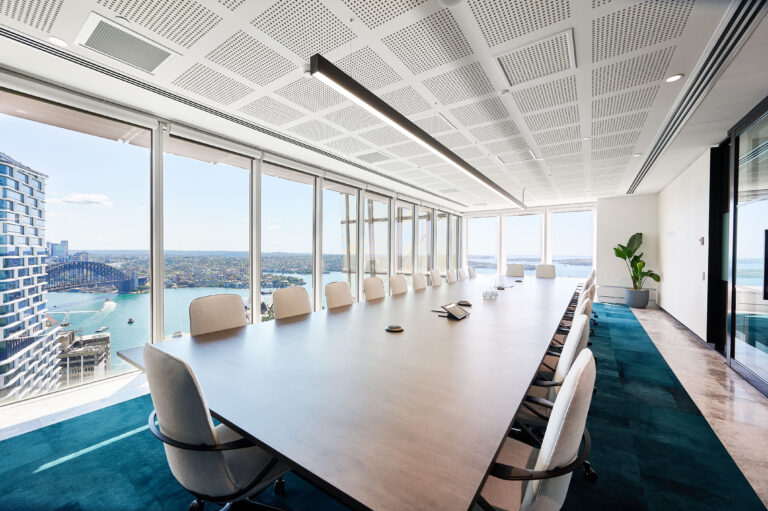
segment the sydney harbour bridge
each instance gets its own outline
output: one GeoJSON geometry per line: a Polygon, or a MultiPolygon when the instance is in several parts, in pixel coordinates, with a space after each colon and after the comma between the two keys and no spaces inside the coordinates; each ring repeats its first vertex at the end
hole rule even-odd
{"type": "Polygon", "coordinates": [[[87,261],[71,261],[69,262],[50,264],[47,269],[48,291],[62,291],[85,287],[94,286],[115,285],[119,293],[128,293],[136,290],[139,284],[136,272],[126,273],[117,268],[103,263],[87,261]]]}

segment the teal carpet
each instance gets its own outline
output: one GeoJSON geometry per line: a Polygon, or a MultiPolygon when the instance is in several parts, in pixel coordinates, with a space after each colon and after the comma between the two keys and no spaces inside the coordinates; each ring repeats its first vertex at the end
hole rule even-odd
{"type": "MultiPolygon", "coordinates": [[[[764,507],[628,308],[596,304],[595,309],[600,316],[592,347],[598,360],[597,387],[588,422],[594,443],[590,459],[600,475],[596,483],[587,483],[579,473],[573,478],[565,509],[640,510],[756,510],[764,507]]],[[[186,509],[191,499],[170,474],[161,444],[145,428],[152,401],[145,396],[0,442],[0,510],[135,510],[186,509]]],[[[257,500],[291,511],[335,511],[347,508],[295,475],[286,476],[286,496],[277,497],[267,488],[257,500]]]]}

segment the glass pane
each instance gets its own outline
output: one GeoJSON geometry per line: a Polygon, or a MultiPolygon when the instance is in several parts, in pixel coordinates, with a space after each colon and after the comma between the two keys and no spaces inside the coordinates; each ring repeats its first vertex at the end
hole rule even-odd
{"type": "Polygon", "coordinates": [[[451,214],[449,223],[450,227],[450,236],[449,259],[449,268],[458,269],[458,249],[460,240],[458,236],[460,217],[451,214]]]}
{"type": "MultiPolygon", "coordinates": [[[[326,285],[333,282],[344,281],[349,283],[353,296],[357,294],[357,194],[355,190],[333,184],[326,184],[323,194],[323,236],[322,240],[323,260],[322,286],[324,291],[326,285]]],[[[325,295],[323,291],[323,309],[325,306],[325,295]]]]}
{"type": "Polygon", "coordinates": [[[233,293],[241,296],[245,306],[249,305],[249,191],[250,159],[175,137],[166,137],[164,141],[163,173],[164,181],[164,335],[169,338],[189,332],[189,305],[192,300],[208,295],[233,293]]]}
{"type": "Polygon", "coordinates": [[[365,212],[364,239],[364,271],[366,277],[376,276],[382,279],[386,287],[388,282],[389,254],[389,201],[385,199],[380,200],[369,197],[366,199],[365,212]]]}
{"type": "Polygon", "coordinates": [[[313,231],[313,186],[307,177],[300,173],[282,172],[272,174],[262,173],[261,224],[261,291],[265,304],[262,308],[262,320],[274,319],[271,296],[274,289],[292,286],[301,286],[308,290],[311,303],[313,299],[312,276],[313,231]]]}
{"type": "Polygon", "coordinates": [[[441,212],[437,212],[436,231],[436,249],[437,269],[444,275],[447,269],[448,249],[448,217],[447,213],[441,212]]]}
{"type": "Polygon", "coordinates": [[[736,226],[736,279],[734,292],[735,322],[734,357],[762,379],[768,382],[768,283],[765,279],[768,253],[768,115],[756,124],[739,137],[738,185],[736,226]]]}
{"type": "Polygon", "coordinates": [[[395,216],[395,244],[395,272],[399,274],[405,275],[409,285],[412,281],[413,267],[413,227],[414,223],[413,210],[413,206],[409,205],[402,205],[402,203],[398,203],[395,216]]]}
{"type": "Polygon", "coordinates": [[[497,268],[498,250],[498,217],[494,216],[492,217],[472,218],[468,219],[467,257],[468,265],[474,268],[477,273],[488,274],[496,274],[498,270],[497,268]]]}
{"type": "Polygon", "coordinates": [[[591,272],[593,266],[594,226],[594,210],[554,213],[552,217],[553,240],[552,255],[552,260],[556,268],[556,274],[560,277],[587,277],[591,272]]]}
{"type": "Polygon", "coordinates": [[[525,264],[525,275],[535,275],[535,267],[542,262],[542,214],[531,215],[509,216],[505,218],[506,258],[506,263],[525,264]]]}
{"type": "Polygon", "coordinates": [[[150,131],[145,129],[0,91],[0,124],[2,131],[0,173],[0,211],[0,234],[0,249],[0,403],[6,403],[134,369],[116,356],[118,351],[150,342],[149,247],[150,131]]]}
{"type": "Polygon", "coordinates": [[[417,272],[424,273],[433,268],[432,253],[432,210],[428,209],[419,208],[418,212],[417,251],[417,272]]]}

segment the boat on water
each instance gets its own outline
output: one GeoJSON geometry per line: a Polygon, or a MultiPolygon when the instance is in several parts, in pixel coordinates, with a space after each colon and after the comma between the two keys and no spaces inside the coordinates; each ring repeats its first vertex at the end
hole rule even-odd
{"type": "Polygon", "coordinates": [[[133,318],[129,318],[127,323],[129,324],[133,324],[135,322],[133,318]]]}
{"type": "Polygon", "coordinates": [[[113,301],[109,298],[106,298],[105,301],[106,302],[110,302],[113,301]]]}
{"type": "Polygon", "coordinates": [[[108,330],[109,327],[105,326],[103,326],[95,330],[96,333],[100,333],[105,331],[108,330]]]}
{"type": "Polygon", "coordinates": [[[172,337],[177,338],[177,337],[181,337],[183,335],[181,331],[175,331],[172,335],[172,337]]]}
{"type": "Polygon", "coordinates": [[[71,313],[67,312],[63,322],[59,325],[62,327],[67,327],[71,325],[70,320],[70,314],[71,313]]]}

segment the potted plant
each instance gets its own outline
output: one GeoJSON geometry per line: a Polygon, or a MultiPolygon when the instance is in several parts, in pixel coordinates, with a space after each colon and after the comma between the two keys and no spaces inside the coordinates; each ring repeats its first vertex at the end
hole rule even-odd
{"type": "Polygon", "coordinates": [[[642,233],[635,233],[630,238],[626,246],[619,244],[614,248],[615,255],[619,258],[625,261],[629,270],[633,288],[625,290],[625,301],[628,306],[638,308],[645,308],[649,300],[649,289],[643,289],[643,284],[648,277],[657,282],[660,282],[660,276],[652,271],[645,269],[645,263],[642,259],[643,253],[637,254],[642,242],[642,233]]]}

